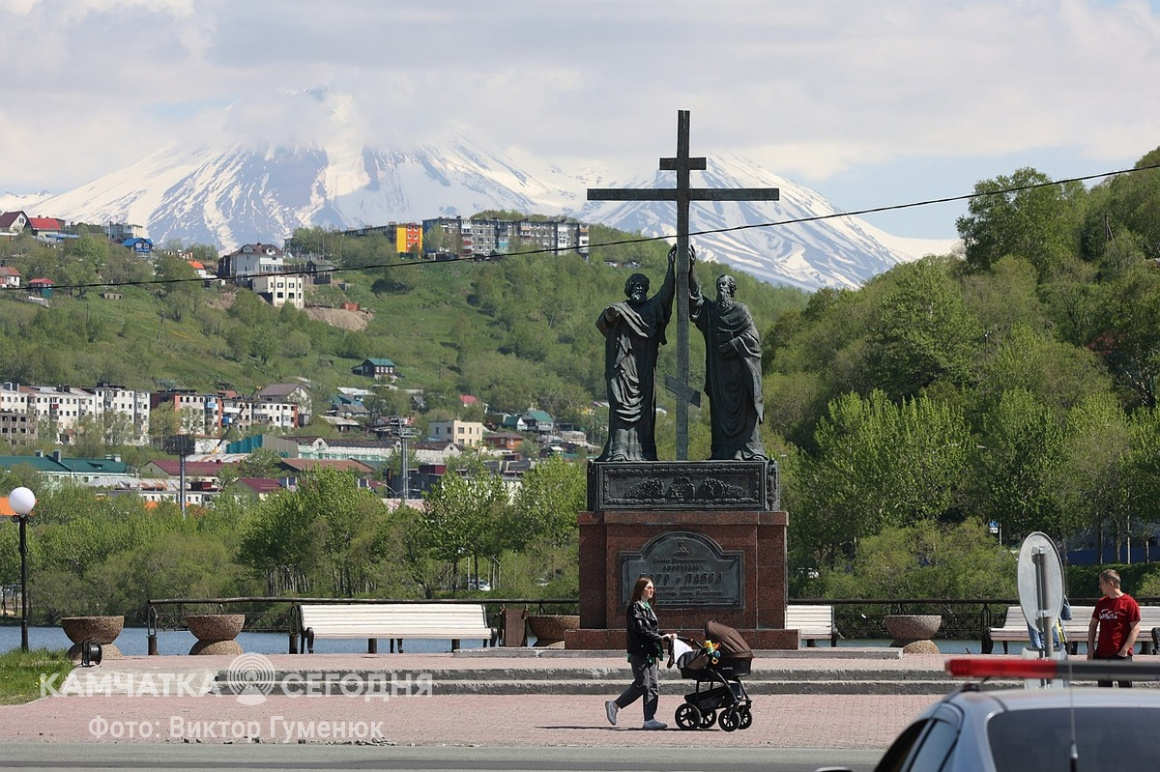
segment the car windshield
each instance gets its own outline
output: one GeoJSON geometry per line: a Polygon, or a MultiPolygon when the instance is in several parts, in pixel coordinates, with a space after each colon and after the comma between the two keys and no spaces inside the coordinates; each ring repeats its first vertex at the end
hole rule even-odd
{"type": "MultiPolygon", "coordinates": [[[[1132,707],[1076,708],[1074,718],[1079,772],[1119,772],[1137,765],[1151,769],[1160,757],[1160,734],[1157,730],[1158,711],[1132,707]]],[[[1015,710],[996,714],[988,723],[988,739],[997,772],[1068,772],[1071,745],[1072,711],[1066,707],[1049,709],[1015,710]]]]}

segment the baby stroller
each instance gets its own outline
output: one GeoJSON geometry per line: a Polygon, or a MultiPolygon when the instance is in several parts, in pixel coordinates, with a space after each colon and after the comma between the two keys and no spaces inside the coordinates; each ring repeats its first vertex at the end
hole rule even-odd
{"type": "Polygon", "coordinates": [[[680,668],[681,677],[695,681],[695,690],[685,695],[685,702],[677,708],[675,718],[677,725],[683,730],[711,728],[717,721],[725,732],[749,728],[752,723],[751,701],[740,679],[750,673],[753,654],[747,643],[737,631],[723,624],[710,620],[705,623],[705,640],[703,644],[679,639],[674,639],[668,666],[672,667],[674,663],[680,668]]]}

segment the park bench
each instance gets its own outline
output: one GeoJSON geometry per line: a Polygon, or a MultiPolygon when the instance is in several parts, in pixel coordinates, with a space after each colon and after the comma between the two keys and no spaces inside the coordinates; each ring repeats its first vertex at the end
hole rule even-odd
{"type": "Polygon", "coordinates": [[[834,609],[833,605],[788,605],[786,612],[786,621],[785,625],[787,630],[798,630],[800,640],[805,641],[808,647],[816,646],[816,640],[829,640],[832,647],[836,647],[840,635],[835,624],[834,609]]]}
{"type": "Polygon", "coordinates": [[[368,603],[364,604],[298,604],[297,609],[298,629],[300,633],[300,651],[307,650],[313,654],[315,638],[346,639],[367,639],[369,653],[377,653],[377,639],[390,639],[392,652],[397,641],[398,651],[403,652],[403,639],[423,639],[450,640],[452,649],[458,649],[462,639],[481,639],[486,645],[494,640],[496,631],[488,624],[484,607],[478,604],[451,604],[425,603],[407,604],[368,603]]]}
{"type": "MultiPolygon", "coordinates": [[[[1010,606],[1007,611],[1004,626],[996,628],[989,628],[983,632],[982,653],[991,653],[994,642],[1002,642],[1004,653],[1008,653],[1008,643],[1013,641],[1025,643],[1029,640],[1026,621],[1020,606],[1010,606]]],[[[1080,643],[1086,645],[1089,626],[1094,610],[1094,606],[1072,606],[1072,620],[1061,621],[1070,654],[1077,654],[1080,643]]],[[[1160,606],[1141,606],[1141,627],[1137,642],[1140,646],[1140,654],[1156,653],[1156,639],[1160,636],[1152,631],[1160,627],[1160,606]]]]}

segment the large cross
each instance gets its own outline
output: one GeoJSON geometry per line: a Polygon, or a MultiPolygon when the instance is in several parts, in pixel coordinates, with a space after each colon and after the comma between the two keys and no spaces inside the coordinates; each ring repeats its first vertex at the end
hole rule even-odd
{"type": "Polygon", "coordinates": [[[675,188],[588,189],[588,200],[635,201],[675,201],[677,205],[677,261],[676,292],[678,311],[677,340],[677,378],[666,377],[666,384],[676,397],[676,460],[688,460],[688,406],[690,402],[699,405],[699,392],[689,386],[689,296],[688,291],[689,257],[689,201],[779,201],[779,188],[710,189],[690,187],[690,171],[706,169],[706,157],[689,157],[689,110],[678,111],[677,157],[660,158],[659,170],[677,172],[677,184],[675,188]]]}

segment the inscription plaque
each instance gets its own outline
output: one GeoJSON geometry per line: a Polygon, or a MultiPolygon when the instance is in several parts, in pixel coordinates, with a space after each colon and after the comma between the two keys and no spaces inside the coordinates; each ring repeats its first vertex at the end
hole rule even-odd
{"type": "Polygon", "coordinates": [[[628,606],[636,579],[643,575],[651,577],[656,586],[656,607],[691,607],[702,606],[739,608],[744,606],[742,594],[743,556],[742,551],[724,551],[714,540],[703,534],[691,531],[674,531],[658,535],[645,544],[639,553],[622,553],[620,557],[620,590],[622,607],[628,606]]]}
{"type": "Polygon", "coordinates": [[[745,461],[653,462],[589,462],[588,507],[591,512],[624,509],[724,511],[733,510],[777,511],[780,507],[780,494],[777,462],[771,461],[745,461]]]}

